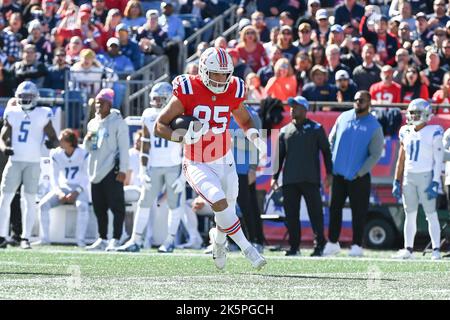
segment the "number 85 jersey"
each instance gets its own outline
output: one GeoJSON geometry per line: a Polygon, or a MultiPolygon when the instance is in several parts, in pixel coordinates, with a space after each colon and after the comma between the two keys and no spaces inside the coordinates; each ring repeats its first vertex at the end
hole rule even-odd
{"type": "Polygon", "coordinates": [[[196,143],[192,145],[185,145],[185,155],[189,160],[199,162],[212,162],[225,156],[230,149],[231,145],[231,137],[228,130],[230,121],[231,112],[239,107],[241,103],[245,100],[246,92],[244,81],[237,77],[232,77],[229,85],[227,89],[224,93],[216,94],[210,91],[203,83],[199,75],[181,75],[173,80],[173,94],[180,100],[183,105],[185,110],[184,115],[194,116],[204,123],[207,122],[209,126],[208,132],[196,143]]]}

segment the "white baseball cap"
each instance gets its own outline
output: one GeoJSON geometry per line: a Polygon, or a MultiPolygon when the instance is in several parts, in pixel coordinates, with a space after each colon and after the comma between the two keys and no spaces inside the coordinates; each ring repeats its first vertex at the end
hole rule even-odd
{"type": "Polygon", "coordinates": [[[109,47],[114,44],[118,46],[120,46],[120,43],[118,38],[113,37],[111,38],[107,41],[107,47],[109,47]]]}
{"type": "Polygon", "coordinates": [[[348,72],[345,70],[341,70],[337,71],[335,75],[335,79],[336,81],[341,80],[346,80],[350,79],[348,72]]]}
{"type": "Polygon", "coordinates": [[[317,20],[322,19],[328,19],[328,17],[327,10],[325,9],[320,9],[318,10],[317,11],[315,17],[317,20]]]}

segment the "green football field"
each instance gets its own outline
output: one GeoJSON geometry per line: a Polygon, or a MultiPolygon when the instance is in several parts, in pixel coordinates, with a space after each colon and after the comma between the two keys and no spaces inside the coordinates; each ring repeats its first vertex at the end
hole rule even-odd
{"type": "Polygon", "coordinates": [[[416,259],[411,261],[397,261],[389,258],[393,252],[365,251],[365,258],[349,258],[345,249],[337,258],[308,258],[310,250],[302,250],[303,257],[284,257],[281,252],[265,252],[268,263],[262,271],[254,271],[246,259],[238,253],[229,253],[226,271],[216,271],[211,256],[195,250],[178,250],[172,254],[158,254],[155,249],[144,250],[137,254],[127,253],[93,253],[65,246],[51,246],[25,251],[15,247],[0,251],[0,299],[225,299],[286,299],[290,300],[305,299],[450,299],[450,258],[431,262],[429,254],[424,258],[416,251],[416,259]]]}

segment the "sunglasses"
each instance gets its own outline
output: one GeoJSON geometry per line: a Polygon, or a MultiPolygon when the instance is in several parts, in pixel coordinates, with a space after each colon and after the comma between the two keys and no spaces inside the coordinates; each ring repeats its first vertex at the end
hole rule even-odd
{"type": "Polygon", "coordinates": [[[291,35],[292,33],[288,31],[284,32],[281,33],[284,35],[291,35]]]}

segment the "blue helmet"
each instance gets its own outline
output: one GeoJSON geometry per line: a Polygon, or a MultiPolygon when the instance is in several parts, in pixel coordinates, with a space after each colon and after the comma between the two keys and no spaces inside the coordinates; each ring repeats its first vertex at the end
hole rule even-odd
{"type": "Polygon", "coordinates": [[[39,92],[36,86],[33,82],[29,81],[25,81],[18,85],[15,93],[15,97],[17,102],[17,105],[21,107],[24,111],[32,110],[36,105],[39,97],[39,92]]]}
{"type": "Polygon", "coordinates": [[[151,107],[157,108],[159,109],[165,107],[166,105],[169,101],[172,96],[172,85],[167,82],[160,82],[158,83],[157,83],[153,86],[149,95],[150,99],[150,103],[151,107]]]}
{"type": "Polygon", "coordinates": [[[418,98],[411,101],[407,109],[406,117],[408,122],[406,123],[411,124],[416,126],[429,121],[432,115],[432,111],[431,104],[423,98],[418,98]]]}

